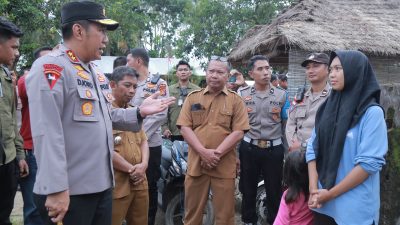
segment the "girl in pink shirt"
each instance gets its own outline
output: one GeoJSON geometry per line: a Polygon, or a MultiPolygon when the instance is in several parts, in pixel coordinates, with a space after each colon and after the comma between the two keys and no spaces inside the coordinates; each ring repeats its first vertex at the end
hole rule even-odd
{"type": "Polygon", "coordinates": [[[280,204],[279,210],[273,225],[313,225],[313,215],[311,211],[308,206],[309,189],[308,184],[308,169],[307,164],[305,160],[305,156],[304,152],[300,151],[291,151],[286,157],[284,166],[283,171],[283,179],[288,188],[283,194],[280,204]]]}

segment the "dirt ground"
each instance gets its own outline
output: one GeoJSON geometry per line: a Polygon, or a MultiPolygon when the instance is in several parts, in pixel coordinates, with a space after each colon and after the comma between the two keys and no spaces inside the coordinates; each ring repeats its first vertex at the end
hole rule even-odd
{"type": "MultiPolygon", "coordinates": [[[[18,191],[15,198],[14,204],[14,208],[12,212],[11,218],[13,225],[23,225],[23,202],[21,192],[18,191]]],[[[239,225],[243,223],[241,223],[240,214],[240,206],[241,202],[240,195],[236,200],[235,209],[236,207],[235,221],[236,225],[239,225]]],[[[164,214],[160,208],[157,213],[156,220],[156,225],[164,225],[164,214]]]]}

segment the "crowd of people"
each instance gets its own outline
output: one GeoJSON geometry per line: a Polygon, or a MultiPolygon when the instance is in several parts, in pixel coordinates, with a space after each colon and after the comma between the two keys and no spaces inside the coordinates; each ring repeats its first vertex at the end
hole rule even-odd
{"type": "Polygon", "coordinates": [[[189,146],[187,172],[185,178],[184,225],[202,225],[204,209],[211,190],[216,225],[235,225],[235,179],[239,176],[239,189],[242,194],[241,217],[244,225],[259,224],[256,209],[257,184],[262,178],[265,183],[267,222],[272,225],[325,225],[329,224],[368,225],[379,223],[379,172],[384,164],[388,146],[384,110],[379,106],[380,89],[367,57],[359,51],[341,50],[333,51],[331,55],[315,52],[307,55],[302,64],[310,87],[297,93],[293,101],[289,102],[287,74],[273,75],[269,59],[262,55],[254,55],[247,61],[247,75],[255,81],[253,85],[247,84],[241,71],[232,68],[226,57],[210,56],[206,70],[206,87],[200,87],[191,82],[192,68],[188,62],[182,60],[175,66],[178,82],[169,86],[165,80],[149,71],[149,53],[143,48],[131,49],[128,54],[115,60],[113,73],[105,76],[92,61],[100,58],[108,42],[106,32],[118,29],[118,22],[105,17],[103,5],[89,1],[65,3],[61,9],[61,29],[64,42],[55,48],[41,47],[34,52],[35,62],[17,81],[9,70],[19,56],[19,39],[24,35],[17,25],[0,16],[0,199],[0,225],[9,225],[18,183],[21,188],[24,204],[24,225],[58,224],[73,225],[133,225],[154,224],[158,206],[157,182],[160,177],[162,137],[187,142],[189,146]],[[21,129],[18,126],[16,116],[17,93],[22,105],[21,129]]]}

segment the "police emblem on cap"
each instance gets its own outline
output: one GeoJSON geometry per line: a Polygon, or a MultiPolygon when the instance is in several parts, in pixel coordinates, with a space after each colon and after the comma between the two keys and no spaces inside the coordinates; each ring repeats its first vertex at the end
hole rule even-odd
{"type": "Polygon", "coordinates": [[[311,60],[315,58],[314,54],[311,54],[308,59],[309,60],[311,60]]]}

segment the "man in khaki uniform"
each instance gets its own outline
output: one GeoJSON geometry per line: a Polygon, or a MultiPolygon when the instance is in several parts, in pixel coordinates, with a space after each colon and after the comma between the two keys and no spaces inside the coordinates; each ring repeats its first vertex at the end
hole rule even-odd
{"type": "MultiPolygon", "coordinates": [[[[167,116],[168,109],[167,109],[159,113],[146,117],[143,121],[143,128],[148,138],[148,141],[150,153],[148,168],[146,172],[148,181],[149,191],[149,216],[148,225],[154,225],[156,213],[158,208],[158,204],[157,200],[158,196],[157,187],[157,182],[161,175],[160,167],[161,161],[162,142],[161,131],[161,125],[165,123],[167,116]]],[[[156,92],[160,92],[159,99],[165,99],[169,97],[169,91],[167,86],[167,82],[160,78],[160,75],[156,74],[150,74],[148,68],[150,59],[147,51],[143,48],[133,48],[127,56],[127,66],[135,69],[139,75],[135,97],[131,101],[132,105],[140,106],[145,98],[156,92]]]]}
{"type": "Polygon", "coordinates": [[[283,89],[273,86],[270,82],[271,72],[271,68],[267,57],[260,55],[255,55],[248,61],[248,69],[250,77],[255,81],[254,85],[242,88],[238,92],[246,105],[250,124],[250,130],[244,137],[239,148],[241,170],[240,183],[240,189],[243,194],[242,203],[242,221],[246,224],[257,224],[256,202],[257,186],[261,173],[264,179],[267,197],[267,207],[268,211],[267,220],[271,225],[274,221],[279,208],[282,189],[282,172],[284,149],[282,139],[282,119],[281,114],[288,94],[283,89]]]}
{"type": "Polygon", "coordinates": [[[201,224],[204,209],[208,196],[210,187],[213,194],[213,205],[216,215],[216,225],[230,225],[234,224],[234,195],[235,189],[234,180],[236,176],[236,158],[235,145],[242,139],[244,134],[249,128],[248,120],[244,104],[240,97],[234,92],[228,90],[225,86],[228,80],[229,65],[225,57],[212,56],[206,71],[207,87],[193,92],[186,98],[179,117],[177,123],[184,138],[189,143],[188,169],[185,181],[185,216],[184,223],[187,225],[196,225],[201,224]]]}
{"type": "MultiPolygon", "coordinates": [[[[149,205],[148,192],[148,186],[145,171],[146,173],[149,155],[149,149],[146,136],[142,128],[139,132],[124,131],[113,129],[114,141],[114,148],[113,163],[115,178],[115,187],[113,191],[112,218],[112,225],[121,225],[125,219],[127,225],[142,225],[148,223],[148,209],[149,205]]],[[[114,99],[112,105],[116,108],[130,108],[129,102],[134,96],[137,85],[137,72],[127,66],[121,66],[114,70],[110,77],[110,85],[114,99]]]]}
{"type": "Polygon", "coordinates": [[[311,86],[304,95],[304,99],[295,99],[289,111],[289,116],[286,127],[286,136],[289,146],[289,151],[297,149],[305,149],[315,123],[315,117],[319,107],[328,97],[331,91],[331,87],[328,83],[328,69],[329,57],[324,53],[312,53],[307,56],[305,60],[301,65],[306,68],[306,72],[307,78],[311,84],[311,86]]]}
{"type": "Polygon", "coordinates": [[[189,93],[200,88],[196,85],[190,82],[190,78],[192,74],[190,66],[188,62],[181,60],[176,66],[176,75],[178,78],[178,82],[175,84],[169,86],[169,92],[170,96],[174,96],[177,100],[176,102],[169,107],[168,111],[167,120],[163,127],[163,135],[168,138],[169,138],[173,141],[175,140],[179,140],[183,141],[183,138],[179,130],[176,126],[176,122],[179,116],[184,101],[189,93]]]}

